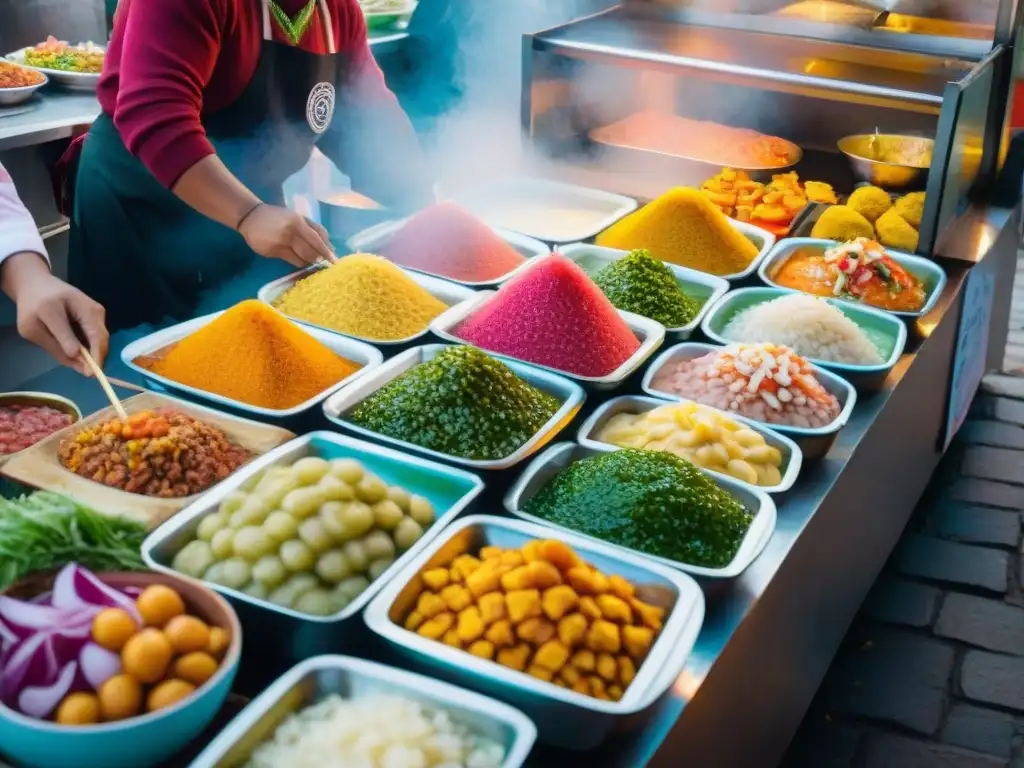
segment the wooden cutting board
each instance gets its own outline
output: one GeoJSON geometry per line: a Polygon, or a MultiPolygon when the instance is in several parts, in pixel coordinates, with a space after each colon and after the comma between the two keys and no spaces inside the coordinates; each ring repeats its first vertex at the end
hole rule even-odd
{"type": "MultiPolygon", "coordinates": [[[[116,418],[114,407],[107,407],[56,433],[14,456],[0,468],[0,474],[26,485],[67,495],[103,514],[126,516],[153,528],[197,499],[203,494],[173,499],[158,498],[126,492],[77,475],[61,465],[57,452],[62,439],[73,436],[85,428],[116,418]]],[[[220,429],[234,442],[259,456],[295,437],[294,433],[287,430],[219,412],[213,409],[153,392],[146,392],[122,401],[127,414],[164,407],[169,407],[220,429]]]]}

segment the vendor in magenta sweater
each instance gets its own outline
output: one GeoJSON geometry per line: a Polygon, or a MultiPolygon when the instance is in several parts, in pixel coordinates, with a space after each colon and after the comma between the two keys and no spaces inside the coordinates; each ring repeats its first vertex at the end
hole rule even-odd
{"type": "Polygon", "coordinates": [[[184,319],[223,308],[254,294],[261,285],[299,267],[334,258],[325,230],[284,206],[282,182],[305,165],[316,146],[353,180],[353,188],[400,212],[430,203],[432,184],[416,136],[370,53],[364,17],[356,0],[120,0],[98,94],[103,111],[86,136],[78,162],[69,263],[70,280],[106,307],[110,330],[184,319]]]}

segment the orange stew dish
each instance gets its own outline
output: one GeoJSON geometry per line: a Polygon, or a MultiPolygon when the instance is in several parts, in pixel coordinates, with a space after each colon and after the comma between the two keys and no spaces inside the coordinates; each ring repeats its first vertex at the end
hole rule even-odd
{"type": "Polygon", "coordinates": [[[17,88],[38,85],[44,82],[45,78],[41,73],[12,63],[0,60],[0,88],[17,88]]]}
{"type": "Polygon", "coordinates": [[[926,303],[926,292],[920,280],[892,259],[880,244],[866,238],[859,239],[824,250],[809,248],[798,248],[771,276],[772,280],[781,286],[818,296],[846,298],[889,311],[906,312],[919,311],[926,303]]]}

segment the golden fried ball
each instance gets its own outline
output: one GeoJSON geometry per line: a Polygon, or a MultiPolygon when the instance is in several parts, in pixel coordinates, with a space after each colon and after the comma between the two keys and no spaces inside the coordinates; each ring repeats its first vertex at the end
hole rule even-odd
{"type": "Polygon", "coordinates": [[[192,652],[183,656],[176,661],[172,669],[173,676],[198,686],[202,685],[214,676],[218,668],[218,663],[210,654],[203,652],[192,652]]]}
{"type": "Polygon", "coordinates": [[[814,238],[828,239],[843,242],[854,240],[860,237],[873,239],[875,234],[871,223],[859,213],[848,206],[840,205],[834,205],[824,211],[814,226],[811,235],[814,238]]]}
{"type": "Polygon", "coordinates": [[[96,696],[90,693],[81,692],[71,694],[63,699],[58,708],[54,720],[61,725],[85,725],[98,723],[100,716],[100,703],[96,696]]]}
{"type": "Polygon", "coordinates": [[[855,190],[850,196],[846,205],[859,213],[870,222],[874,223],[881,216],[893,206],[889,193],[875,186],[863,186],[855,190]]]}
{"type": "Polygon", "coordinates": [[[189,696],[195,691],[195,686],[182,680],[172,679],[160,683],[151,690],[147,699],[147,711],[152,712],[168,707],[189,696]]]}
{"type": "Polygon", "coordinates": [[[139,629],[137,623],[127,611],[119,608],[107,608],[102,610],[95,616],[92,627],[92,638],[98,645],[111,652],[120,652],[126,643],[139,629]]]}
{"type": "Polygon", "coordinates": [[[144,624],[153,627],[162,627],[173,618],[185,613],[185,605],[180,595],[173,589],[164,585],[153,585],[146,588],[137,599],[136,604],[144,624]]]}
{"type": "Polygon", "coordinates": [[[210,629],[206,623],[196,617],[182,614],[171,619],[164,628],[164,633],[176,653],[185,654],[205,649],[208,645],[210,640],[210,629]]]}
{"type": "Polygon", "coordinates": [[[925,201],[925,192],[913,192],[905,195],[897,200],[893,208],[896,213],[909,224],[916,229],[920,229],[925,201]]]}
{"type": "Polygon", "coordinates": [[[909,253],[913,253],[917,250],[919,239],[919,233],[893,209],[882,215],[876,223],[877,239],[884,246],[909,253]]]}
{"type": "Polygon", "coordinates": [[[104,721],[114,721],[126,719],[138,715],[141,710],[143,693],[140,683],[129,674],[121,673],[110,678],[99,687],[98,693],[102,717],[104,721]]]}
{"type": "Polygon", "coordinates": [[[173,650],[170,642],[161,631],[153,628],[147,628],[130,639],[125,645],[121,653],[123,670],[143,683],[154,683],[162,679],[171,660],[173,650]]]}

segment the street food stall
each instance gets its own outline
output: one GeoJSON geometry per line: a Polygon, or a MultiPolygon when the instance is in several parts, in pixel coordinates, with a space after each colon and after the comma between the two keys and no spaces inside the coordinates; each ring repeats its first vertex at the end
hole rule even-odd
{"type": "Polygon", "coordinates": [[[1020,18],[1015,2],[979,3],[970,16],[951,3],[633,1],[523,38],[520,153],[529,173],[464,189],[402,221],[380,220],[348,239],[339,262],[284,276],[227,310],[165,326],[126,347],[120,357],[133,377],[109,405],[98,385],[62,370],[32,377],[0,401],[0,474],[14,486],[0,502],[0,550],[13,558],[0,577],[0,754],[15,765],[72,766],[87,749],[99,766],[347,765],[515,768],[519,766],[771,766],[781,759],[851,622],[965,416],[982,377],[1002,356],[1021,229],[1020,176],[1006,123],[1020,18]]]}

